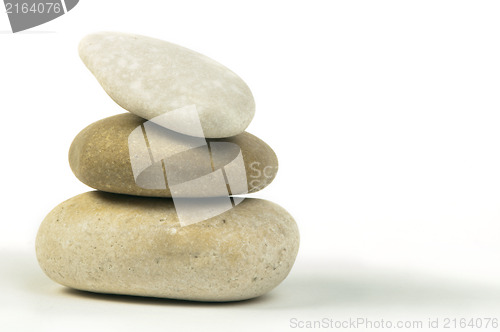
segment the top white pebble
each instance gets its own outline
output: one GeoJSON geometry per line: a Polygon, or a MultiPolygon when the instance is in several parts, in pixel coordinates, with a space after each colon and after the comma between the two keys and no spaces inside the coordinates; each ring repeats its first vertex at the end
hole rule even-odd
{"type": "MultiPolygon", "coordinates": [[[[242,79],[230,70],[217,62],[203,55],[180,46],[153,38],[129,34],[110,32],[103,32],[88,35],[80,42],[79,49],[80,57],[88,68],[95,76],[109,96],[122,107],[130,112],[147,119],[152,119],[163,114],[189,106],[196,106],[205,138],[217,138],[234,136],[244,131],[250,123],[255,113],[255,104],[251,91],[242,79]]],[[[190,131],[184,132],[180,128],[182,134],[190,134],[190,131]]],[[[178,124],[172,129],[179,131],[178,124]]]]}

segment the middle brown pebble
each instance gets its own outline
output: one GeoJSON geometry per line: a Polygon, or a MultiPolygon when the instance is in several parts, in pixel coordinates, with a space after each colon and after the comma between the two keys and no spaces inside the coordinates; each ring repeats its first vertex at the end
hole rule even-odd
{"type": "MultiPolygon", "coordinates": [[[[180,144],[185,145],[188,137],[148,122],[149,132],[143,132],[145,119],[129,113],[125,113],[100,120],[88,126],[77,135],[70,148],[69,155],[70,167],[78,179],[90,187],[107,192],[142,196],[161,197],[172,197],[171,187],[179,182],[185,182],[208,176],[216,169],[223,168],[226,174],[232,174],[232,178],[247,179],[245,184],[238,183],[234,186],[229,185],[229,194],[233,195],[257,192],[272,182],[278,170],[278,160],[273,150],[264,142],[252,134],[245,132],[230,138],[206,139],[208,146],[201,146],[179,153],[175,153],[180,144]],[[138,151],[131,151],[131,146],[142,146],[138,140],[144,140],[143,146],[146,151],[150,150],[159,155],[174,155],[170,159],[170,174],[174,174],[174,181],[164,181],[165,165],[161,160],[150,160],[149,156],[137,155],[138,151]],[[134,159],[146,164],[140,174],[134,174],[134,159]],[[238,164],[235,160],[240,160],[244,166],[238,164]],[[210,153],[206,150],[212,145],[210,153]],[[134,130],[140,135],[133,135],[134,130]],[[237,158],[241,150],[241,158],[237,158]]],[[[227,189],[214,186],[203,188],[193,185],[180,193],[175,193],[175,197],[211,197],[228,195],[227,189]]]]}

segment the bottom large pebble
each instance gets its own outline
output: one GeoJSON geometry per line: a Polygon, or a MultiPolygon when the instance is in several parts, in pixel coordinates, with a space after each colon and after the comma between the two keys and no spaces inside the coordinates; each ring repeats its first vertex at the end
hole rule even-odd
{"type": "Polygon", "coordinates": [[[253,298],[265,294],[284,280],[290,271],[297,255],[299,244],[299,235],[297,225],[289,213],[276,204],[265,200],[248,198],[228,211],[210,219],[181,227],[172,199],[138,197],[92,191],[76,196],[60,204],[49,213],[40,226],[36,241],[36,252],[39,263],[45,273],[56,282],[72,288],[93,292],[156,297],[201,301],[235,301],[253,298]]]}

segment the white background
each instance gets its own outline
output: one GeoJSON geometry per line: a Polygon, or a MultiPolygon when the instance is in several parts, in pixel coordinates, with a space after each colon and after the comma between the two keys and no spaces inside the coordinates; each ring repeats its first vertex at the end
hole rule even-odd
{"type": "Polygon", "coordinates": [[[22,33],[12,35],[6,13],[0,12],[1,209],[0,236],[0,322],[10,331],[36,329],[42,331],[106,330],[135,331],[140,328],[162,331],[200,330],[282,331],[293,330],[289,319],[314,320],[325,318],[344,319],[366,317],[375,320],[424,320],[433,317],[500,317],[500,3],[493,1],[166,1],[82,0],[71,12],[51,22],[22,33]],[[252,89],[257,105],[256,115],[248,130],[268,143],[277,153],[281,166],[277,178],[268,188],[251,196],[269,199],[285,207],[296,219],[301,232],[301,246],[297,262],[288,279],[268,295],[253,301],[223,305],[91,295],[69,291],[49,280],[37,266],[33,243],[40,222],[55,205],[89,189],[74,177],[67,162],[67,152],[74,136],[89,123],[124,111],[109,98],[77,56],[77,44],[85,34],[102,30],[131,32],[164,39],[208,55],[238,73],[252,89]]]}

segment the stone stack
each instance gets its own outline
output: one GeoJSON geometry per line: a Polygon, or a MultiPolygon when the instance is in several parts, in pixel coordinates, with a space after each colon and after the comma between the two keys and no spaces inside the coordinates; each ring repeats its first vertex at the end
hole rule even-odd
{"type": "Polygon", "coordinates": [[[69,199],[52,210],[41,224],[36,241],[37,258],[44,272],[53,280],[68,287],[93,292],[170,298],[201,301],[236,301],[260,296],[278,285],[290,272],[298,251],[299,235],[295,221],[283,208],[269,201],[242,196],[262,189],[274,179],[278,166],[276,155],[264,141],[244,131],[253,118],[255,106],[252,94],[246,84],[233,72],[207,57],[182,47],[152,38],[118,33],[97,33],[82,39],[79,50],[83,61],[112,99],[129,112],[98,121],[83,129],[73,141],[69,154],[70,165],[77,178],[96,190],[69,199]]]}

